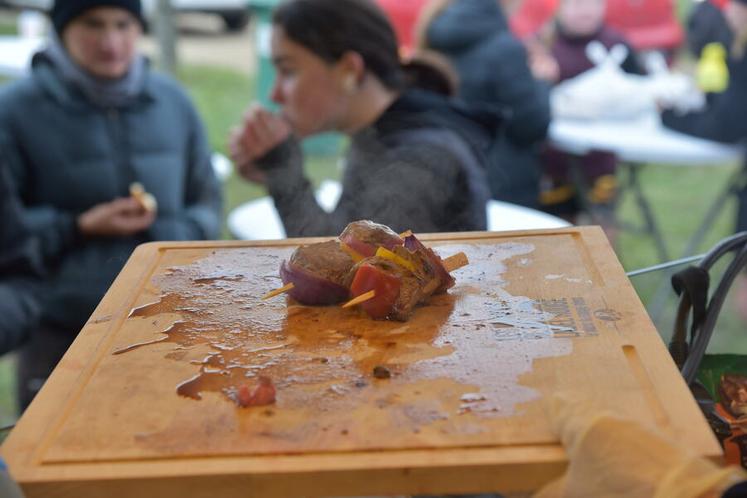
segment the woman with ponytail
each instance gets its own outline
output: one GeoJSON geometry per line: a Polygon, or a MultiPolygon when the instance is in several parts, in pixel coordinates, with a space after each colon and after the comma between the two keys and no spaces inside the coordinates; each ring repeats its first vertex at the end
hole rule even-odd
{"type": "Polygon", "coordinates": [[[479,114],[452,104],[444,96],[411,87],[412,77],[400,63],[396,37],[384,14],[369,0],[292,0],[280,5],[274,13],[271,48],[277,74],[270,98],[282,108],[278,114],[253,104],[231,138],[232,157],[244,178],[267,186],[289,236],[336,235],[353,219],[369,219],[401,230],[410,229],[421,232],[484,230],[486,226],[485,204],[489,196],[484,174],[484,153],[497,129],[500,114],[484,111],[479,114]],[[303,159],[298,140],[326,131],[338,131],[349,136],[342,196],[334,212],[326,213],[314,200],[313,189],[303,171],[303,159]]]}

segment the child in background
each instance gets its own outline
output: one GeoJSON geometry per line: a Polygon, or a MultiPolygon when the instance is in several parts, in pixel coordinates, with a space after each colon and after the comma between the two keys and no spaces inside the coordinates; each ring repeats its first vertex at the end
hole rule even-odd
{"type": "MultiPolygon", "coordinates": [[[[545,211],[558,215],[574,223],[583,206],[588,206],[594,221],[602,226],[612,241],[615,233],[614,209],[617,189],[615,177],[616,159],[614,155],[606,152],[593,152],[583,156],[573,156],[548,147],[543,155],[543,173],[540,191],[540,203],[545,211]],[[588,191],[584,200],[580,199],[573,178],[573,166],[577,168],[588,191]]],[[[593,41],[598,41],[608,49],[620,43],[628,48],[628,56],[621,66],[624,71],[639,74],[643,72],[636,59],[636,55],[624,36],[604,24],[605,0],[561,0],[556,15],[554,30],[544,45],[549,54],[538,49],[538,43],[531,44],[529,52],[534,66],[544,57],[549,55],[557,64],[555,84],[574,77],[594,67],[593,62],[586,56],[586,46],[593,41]]]]}

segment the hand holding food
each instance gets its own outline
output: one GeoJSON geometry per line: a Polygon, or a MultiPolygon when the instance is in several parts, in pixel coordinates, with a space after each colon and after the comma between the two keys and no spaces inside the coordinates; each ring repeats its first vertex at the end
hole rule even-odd
{"type": "Polygon", "coordinates": [[[155,219],[156,215],[154,211],[145,210],[139,202],[131,197],[127,197],[96,205],[79,215],[76,221],[80,233],[86,236],[128,236],[142,231],[151,226],[155,219]]]}
{"type": "Polygon", "coordinates": [[[264,174],[254,165],[254,161],[264,156],[280,144],[287,140],[291,133],[290,125],[279,115],[275,114],[264,108],[255,104],[245,114],[242,126],[234,130],[231,134],[229,146],[231,158],[236,166],[239,173],[248,180],[260,183],[264,183],[264,174]]]}
{"type": "Polygon", "coordinates": [[[153,195],[145,191],[144,186],[136,181],[129,186],[130,196],[138,202],[143,209],[149,212],[153,212],[157,211],[157,201],[153,195]]]}

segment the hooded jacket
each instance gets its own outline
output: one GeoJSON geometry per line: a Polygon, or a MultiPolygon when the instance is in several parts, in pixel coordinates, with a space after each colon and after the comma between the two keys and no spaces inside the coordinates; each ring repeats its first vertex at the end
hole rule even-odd
{"type": "Polygon", "coordinates": [[[503,134],[497,137],[489,154],[487,165],[487,173],[493,198],[530,206],[537,206],[539,175],[537,148],[546,136],[550,120],[549,85],[534,79],[528,67],[526,51],[520,41],[508,30],[503,13],[495,0],[459,0],[453,2],[435,17],[426,32],[428,47],[447,56],[456,68],[460,82],[458,95],[465,101],[476,106],[490,105],[503,107],[508,113],[503,134]]]}
{"type": "Polygon", "coordinates": [[[8,170],[0,159],[0,232],[0,318],[0,356],[16,348],[25,341],[30,328],[35,325],[40,315],[40,309],[37,297],[38,293],[36,278],[43,272],[43,267],[37,239],[30,237],[21,220],[21,206],[13,190],[8,170]]]}
{"type": "Polygon", "coordinates": [[[218,184],[211,167],[209,149],[198,115],[185,94],[173,81],[145,70],[143,88],[134,100],[121,107],[101,108],[93,104],[73,85],[64,80],[52,62],[40,53],[33,58],[32,76],[0,87],[0,131],[5,137],[0,154],[7,160],[15,189],[23,204],[21,219],[32,235],[40,241],[48,271],[40,298],[45,323],[76,332],[81,328],[137,245],[147,241],[205,239],[218,237],[221,215],[221,198],[218,184]],[[147,231],[130,237],[101,237],[84,239],[77,231],[76,219],[81,213],[98,204],[129,195],[129,184],[138,181],[158,200],[158,218],[147,231]]]}

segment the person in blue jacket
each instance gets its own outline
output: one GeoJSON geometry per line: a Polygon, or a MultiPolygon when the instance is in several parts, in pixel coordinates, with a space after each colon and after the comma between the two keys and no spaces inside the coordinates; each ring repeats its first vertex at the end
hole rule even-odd
{"type": "Polygon", "coordinates": [[[29,330],[37,321],[41,311],[36,298],[38,279],[44,272],[39,244],[39,240],[31,237],[21,220],[21,206],[13,190],[8,170],[5,166],[0,155],[0,226],[0,318],[0,356],[17,348],[26,340],[29,330]]]}
{"type": "Polygon", "coordinates": [[[497,135],[488,155],[487,174],[492,198],[535,208],[539,207],[540,168],[539,150],[545,139],[550,121],[549,85],[533,76],[525,47],[508,29],[505,17],[497,0],[460,0],[435,2],[436,7],[424,13],[420,21],[420,46],[445,55],[456,69],[459,83],[457,95],[466,102],[475,105],[492,105],[501,107],[509,113],[502,133],[497,135]]]}
{"type": "Polygon", "coordinates": [[[3,154],[8,163],[14,187],[23,204],[21,219],[33,237],[39,238],[48,273],[40,290],[41,324],[33,330],[18,360],[19,401],[22,408],[26,406],[69,346],[138,243],[159,240],[187,240],[217,238],[221,221],[221,197],[218,183],[213,173],[207,140],[199,116],[184,91],[174,81],[151,71],[145,58],[136,51],[143,24],[140,0],[56,0],[50,14],[54,32],[48,46],[32,58],[32,75],[0,88],[0,131],[7,139],[3,154]],[[157,208],[146,209],[128,193],[136,181],[156,198],[157,208]]]}

